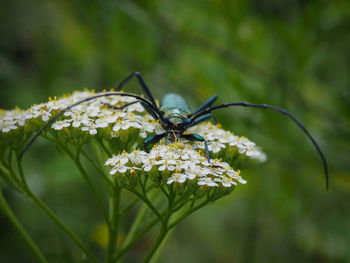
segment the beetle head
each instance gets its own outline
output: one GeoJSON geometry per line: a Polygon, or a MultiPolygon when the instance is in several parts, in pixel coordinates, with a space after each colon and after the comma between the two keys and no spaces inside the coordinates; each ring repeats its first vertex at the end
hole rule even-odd
{"type": "Polygon", "coordinates": [[[164,129],[169,130],[178,131],[182,132],[186,130],[188,125],[190,121],[191,120],[187,119],[180,115],[173,115],[169,116],[164,116],[163,119],[162,125],[164,129]]]}

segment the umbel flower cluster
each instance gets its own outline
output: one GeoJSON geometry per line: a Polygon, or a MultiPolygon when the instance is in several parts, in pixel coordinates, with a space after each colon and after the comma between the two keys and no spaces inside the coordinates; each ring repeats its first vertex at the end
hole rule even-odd
{"type": "Polygon", "coordinates": [[[140,172],[149,172],[151,176],[154,176],[160,180],[161,173],[167,173],[172,175],[167,178],[167,184],[171,184],[175,182],[180,183],[185,183],[186,179],[191,180],[198,179],[198,185],[215,186],[221,184],[226,187],[237,185],[237,181],[244,184],[247,182],[239,176],[240,171],[234,171],[227,163],[216,160],[212,163],[209,163],[207,159],[200,154],[200,151],[193,150],[190,145],[186,146],[180,143],[175,144],[154,146],[154,148],[148,153],[141,151],[135,149],[133,152],[129,153],[124,152],[107,160],[105,164],[111,167],[110,175],[123,174],[129,171],[129,173],[134,174],[140,172]]]}
{"type": "MultiPolygon", "coordinates": [[[[183,140],[171,143],[165,138],[148,153],[142,150],[143,141],[147,136],[164,132],[158,121],[153,120],[151,116],[146,113],[140,103],[135,103],[121,110],[115,108],[134,101],[134,98],[117,96],[104,97],[79,105],[64,113],[62,117],[51,125],[47,130],[45,134],[51,133],[55,136],[70,140],[77,138],[90,138],[95,136],[110,141],[116,154],[104,163],[110,168],[110,175],[114,175],[122,183],[128,182],[127,176],[135,177],[145,173],[159,181],[168,184],[185,184],[190,181],[200,186],[212,187],[222,186],[227,188],[235,186],[237,182],[242,183],[247,182],[240,177],[240,171],[232,168],[243,162],[265,161],[266,156],[255,144],[246,138],[237,136],[228,131],[223,130],[220,126],[209,123],[200,124],[189,129],[187,133],[196,133],[201,135],[207,140],[210,154],[213,159],[209,162],[204,156],[204,144],[200,142],[191,142],[183,140]]],[[[65,96],[59,99],[51,99],[47,102],[32,106],[26,110],[15,109],[10,111],[0,111],[1,120],[0,124],[2,143],[19,134],[27,134],[28,138],[47,122],[53,116],[70,105],[93,95],[93,92],[84,91],[65,96]]]]}
{"type": "MultiPolygon", "coordinates": [[[[159,223],[160,227],[159,235],[146,257],[145,262],[149,261],[163,241],[169,231],[179,222],[195,211],[232,192],[236,185],[246,183],[240,171],[245,165],[265,161],[266,157],[259,147],[245,137],[236,136],[231,132],[209,122],[197,125],[187,130],[187,134],[198,134],[206,138],[211,159],[205,158],[205,147],[203,142],[192,142],[178,137],[173,143],[164,138],[148,152],[144,151],[144,141],[150,135],[165,133],[159,122],[153,119],[135,99],[125,96],[114,96],[102,97],[79,104],[69,110],[65,110],[73,104],[95,95],[92,91],[84,91],[52,99],[47,102],[32,106],[26,110],[16,109],[7,111],[0,109],[0,174],[8,184],[28,197],[34,202],[67,234],[92,262],[98,262],[94,254],[61,220],[37,197],[28,184],[20,158],[22,152],[36,133],[46,127],[41,136],[54,143],[56,147],[73,161],[87,183],[98,204],[107,226],[109,239],[104,262],[117,262],[148,231],[159,223]],[[138,215],[129,230],[124,242],[118,248],[117,237],[119,232],[119,223],[124,214],[133,210],[139,201],[143,202],[138,215]],[[95,173],[106,181],[109,208],[107,213],[102,197],[90,178],[95,173]],[[89,172],[84,164],[88,164],[95,169],[89,172]],[[53,122],[49,121],[55,116],[58,118],[53,122]],[[124,204],[123,200],[128,200],[130,204],[124,204]],[[153,213],[150,218],[146,210],[153,213]]],[[[0,207],[23,235],[41,262],[48,262],[40,250],[28,236],[11,211],[2,195],[0,187],[0,207]]]]}

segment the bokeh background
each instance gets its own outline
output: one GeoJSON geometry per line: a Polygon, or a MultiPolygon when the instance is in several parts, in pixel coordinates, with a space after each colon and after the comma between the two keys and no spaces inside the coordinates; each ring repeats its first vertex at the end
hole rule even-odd
{"type": "MultiPolygon", "coordinates": [[[[326,192],[322,164],[314,148],[300,129],[283,115],[261,109],[231,108],[215,112],[215,116],[224,127],[239,135],[244,135],[261,146],[268,155],[268,162],[241,172],[249,184],[237,188],[231,195],[201,210],[180,224],[165,246],[160,262],[350,262],[350,145],[349,141],[350,131],[350,4],[348,0],[321,1],[293,0],[254,0],[240,1],[206,0],[180,1],[168,0],[116,1],[100,0],[78,1],[6,0],[1,2],[0,15],[0,108],[11,109],[16,105],[22,108],[45,101],[51,97],[85,88],[98,90],[115,88],[122,79],[133,71],[141,72],[157,99],[169,92],[176,92],[184,96],[193,109],[214,94],[219,96],[218,103],[241,101],[269,104],[285,108],[300,120],[316,138],[328,159],[330,174],[330,190],[326,192]]],[[[25,157],[25,172],[34,191],[80,236],[98,250],[102,250],[103,234],[102,218],[87,186],[69,160],[58,153],[53,145],[40,139],[25,157]]],[[[52,262],[75,262],[79,251],[57,227],[30,201],[5,187],[5,195],[29,232],[52,262]]],[[[4,215],[0,212],[0,262],[36,262],[34,255],[4,215]]],[[[150,237],[136,246],[127,261],[136,263],[149,247],[150,237]]],[[[128,91],[141,93],[134,81],[128,91]]],[[[95,183],[103,190],[101,178],[94,178],[95,183]]]]}

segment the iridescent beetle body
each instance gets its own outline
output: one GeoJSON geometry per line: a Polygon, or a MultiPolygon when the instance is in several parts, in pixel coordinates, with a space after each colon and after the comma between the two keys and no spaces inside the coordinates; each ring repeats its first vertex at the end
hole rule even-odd
{"type": "Polygon", "coordinates": [[[164,113],[164,117],[168,119],[172,124],[171,130],[167,133],[167,138],[172,141],[175,141],[177,137],[181,137],[181,136],[184,131],[181,124],[186,120],[191,112],[189,107],[184,99],[179,95],[175,93],[169,93],[162,98],[160,105],[160,111],[164,113]]]}

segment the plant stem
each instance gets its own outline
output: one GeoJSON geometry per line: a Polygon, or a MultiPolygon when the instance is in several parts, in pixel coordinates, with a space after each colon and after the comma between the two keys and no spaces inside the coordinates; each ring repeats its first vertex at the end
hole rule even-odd
{"type": "Polygon", "coordinates": [[[162,221],[163,219],[155,207],[154,207],[145,194],[147,192],[143,191],[144,195],[143,195],[139,193],[135,190],[129,187],[126,188],[126,189],[138,196],[154,213],[159,219],[160,220],[162,221]]]}
{"type": "MultiPolygon", "coordinates": [[[[147,211],[148,210],[146,209],[150,207],[145,203],[143,203],[136,218],[133,223],[125,239],[123,249],[125,246],[125,244],[127,244],[131,241],[139,227],[142,222],[145,215],[147,211]]],[[[150,194],[149,200],[153,201],[155,194],[156,196],[156,192],[154,192],[150,194]]],[[[145,193],[149,192],[147,188],[145,193]]]]}
{"type": "Polygon", "coordinates": [[[142,262],[150,262],[150,261],[154,254],[157,250],[166,236],[166,235],[168,231],[167,224],[167,220],[165,220],[162,224],[160,232],[157,238],[157,239],[153,245],[151,249],[147,255],[144,261],[142,262]]]}
{"type": "MultiPolygon", "coordinates": [[[[149,207],[145,204],[143,204],[139,211],[139,212],[130,229],[124,241],[124,244],[126,244],[130,242],[135,234],[139,227],[142,222],[148,208],[149,207]]],[[[122,249],[124,247],[123,245],[122,249]]]]}
{"type": "Polygon", "coordinates": [[[39,249],[31,238],[15,215],[6,201],[2,193],[1,188],[0,191],[0,206],[4,212],[8,217],[15,227],[16,228],[35,254],[40,262],[44,263],[48,263],[48,261],[39,249]]]}
{"type": "Polygon", "coordinates": [[[98,143],[99,143],[104,151],[108,156],[112,156],[112,154],[107,148],[104,144],[102,140],[99,138],[97,138],[98,143]]]}
{"type": "Polygon", "coordinates": [[[152,260],[152,262],[156,262],[157,258],[159,258],[160,254],[159,249],[162,248],[163,244],[164,244],[164,240],[167,240],[168,232],[170,232],[173,227],[175,226],[186,217],[197,210],[206,205],[209,203],[210,198],[208,196],[208,198],[198,205],[194,207],[192,207],[181,216],[172,223],[172,224],[168,225],[168,222],[172,214],[171,211],[172,202],[169,203],[169,211],[165,216],[162,222],[162,225],[161,230],[156,241],[148,254],[145,259],[144,262],[150,262],[154,255],[156,254],[156,258],[152,260]]]}
{"type": "Polygon", "coordinates": [[[203,202],[196,206],[190,206],[190,208],[182,215],[169,225],[168,228],[169,230],[176,226],[179,222],[183,220],[183,219],[191,214],[202,207],[203,207],[209,203],[210,201],[211,200],[207,199],[203,201],[203,202]]]}
{"type": "MultiPolygon", "coordinates": [[[[120,217],[122,217],[128,210],[132,208],[132,206],[136,204],[136,203],[141,200],[140,199],[139,197],[135,197],[132,201],[129,201],[131,202],[124,207],[126,208],[123,208],[120,212],[120,217]]],[[[147,193],[151,190],[155,188],[152,187],[154,186],[153,185],[149,186],[146,190],[146,194],[147,193]]]]}
{"type": "Polygon", "coordinates": [[[169,230],[165,237],[158,248],[150,261],[151,263],[155,263],[158,262],[158,261],[167,241],[171,236],[173,232],[174,229],[170,229],[172,230],[169,230]]]}
{"type": "Polygon", "coordinates": [[[134,237],[132,241],[131,241],[125,246],[123,248],[117,255],[115,258],[113,258],[112,262],[114,262],[122,258],[127,251],[147,232],[157,224],[159,220],[160,219],[156,218],[146,227],[138,234],[134,237]]]}
{"type": "Polygon", "coordinates": [[[145,262],[149,262],[153,256],[154,254],[162,243],[167,234],[169,230],[168,225],[169,220],[173,212],[172,210],[173,206],[174,197],[171,193],[168,197],[168,208],[163,217],[161,215],[161,227],[160,232],[157,239],[153,245],[151,249],[147,255],[144,261],[145,262]]]}
{"type": "Polygon", "coordinates": [[[116,247],[117,247],[117,243],[119,224],[119,216],[120,218],[119,212],[120,200],[121,190],[118,185],[115,185],[112,189],[112,194],[110,194],[109,201],[109,223],[110,227],[109,232],[109,238],[106,256],[105,258],[105,262],[107,263],[111,262],[114,256],[116,247]]]}
{"type": "Polygon", "coordinates": [[[137,197],[135,198],[131,201],[130,202],[128,205],[126,205],[124,209],[120,211],[120,216],[122,217],[128,210],[132,208],[132,206],[134,206],[140,199],[137,197]]]}
{"type": "Polygon", "coordinates": [[[75,158],[73,154],[68,148],[63,148],[68,155],[76,165],[78,168],[83,177],[86,181],[88,185],[93,193],[97,201],[99,207],[103,216],[108,227],[110,227],[108,221],[107,212],[103,204],[102,200],[97,191],[95,187],[84,169],[81,163],[79,156],[79,148],[75,158]]]}
{"type": "Polygon", "coordinates": [[[27,193],[32,200],[52,219],[55,223],[67,233],[75,242],[86,254],[92,261],[97,263],[98,261],[95,257],[91,252],[75,234],[59,219],[57,217],[44,203],[33,194],[29,188],[27,188],[27,193]]]}
{"type": "Polygon", "coordinates": [[[92,159],[85,151],[81,150],[81,152],[84,156],[89,162],[90,164],[94,166],[96,170],[100,173],[109,185],[112,185],[112,180],[107,176],[106,175],[103,170],[104,169],[99,168],[98,166],[92,159]]]}
{"type": "Polygon", "coordinates": [[[76,164],[77,166],[84,178],[87,182],[94,195],[96,199],[102,214],[108,226],[108,220],[106,208],[104,206],[102,200],[92,182],[86,172],[82,166],[78,156],[76,162],[76,164]]]}
{"type": "Polygon", "coordinates": [[[17,163],[21,178],[23,178],[23,189],[30,199],[40,207],[57,225],[68,234],[71,238],[84,252],[90,259],[92,261],[96,263],[98,263],[97,259],[92,253],[75,234],[59,219],[58,218],[46,205],[32,192],[27,183],[24,176],[23,171],[20,160],[17,157],[17,163]]]}

